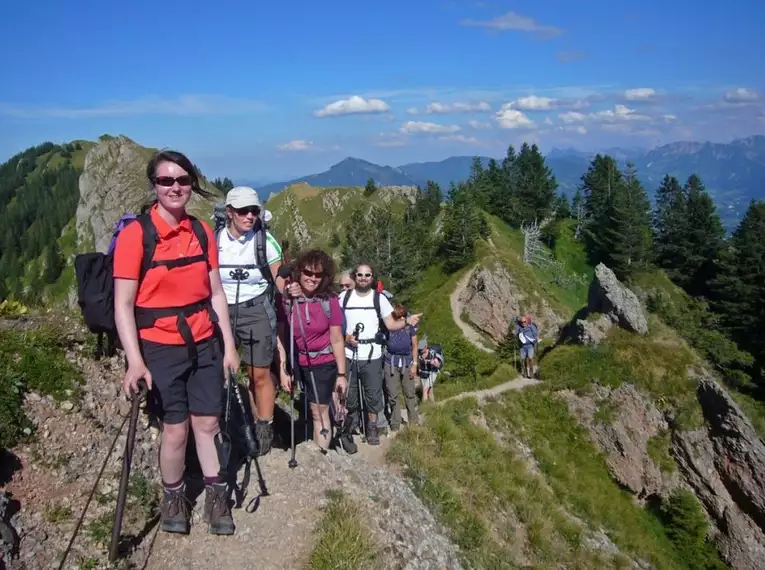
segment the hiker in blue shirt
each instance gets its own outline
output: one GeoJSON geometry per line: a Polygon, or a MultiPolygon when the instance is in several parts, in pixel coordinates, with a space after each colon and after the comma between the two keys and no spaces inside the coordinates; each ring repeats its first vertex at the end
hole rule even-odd
{"type": "Polygon", "coordinates": [[[522,375],[527,378],[536,377],[538,370],[536,364],[536,348],[539,336],[537,327],[533,323],[530,315],[525,315],[517,320],[516,334],[520,343],[520,351],[522,367],[522,375]]]}

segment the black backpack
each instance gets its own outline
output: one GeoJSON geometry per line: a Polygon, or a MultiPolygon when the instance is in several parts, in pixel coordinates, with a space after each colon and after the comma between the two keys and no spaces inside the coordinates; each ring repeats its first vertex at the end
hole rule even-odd
{"type": "MultiPolygon", "coordinates": [[[[96,354],[97,359],[103,354],[112,355],[118,346],[118,337],[114,314],[114,276],[113,272],[114,252],[111,246],[107,253],[97,252],[90,252],[77,255],[75,259],[75,271],[78,290],[78,303],[86,325],[90,331],[98,335],[96,354]],[[108,350],[103,350],[103,336],[107,336],[108,350]]],[[[207,234],[199,220],[193,216],[189,216],[192,228],[203,251],[202,255],[165,261],[154,261],[153,257],[159,237],[148,212],[137,216],[123,224],[121,219],[113,238],[112,244],[120,231],[135,221],[141,224],[143,236],[142,264],[138,283],[139,288],[146,274],[151,268],[163,265],[171,269],[204,260],[209,266],[207,234]]],[[[148,327],[151,320],[186,309],[190,312],[195,307],[150,310],[145,308],[139,310],[149,318],[144,320],[148,327]]],[[[144,328],[137,320],[137,328],[144,328]]]]}
{"type": "MultiPolygon", "coordinates": [[[[378,319],[378,333],[382,333],[387,341],[390,333],[387,328],[382,317],[380,299],[381,293],[376,290],[373,290],[373,308],[376,312],[378,319]]],[[[347,327],[347,323],[345,315],[350,298],[353,289],[349,289],[344,294],[342,303],[343,317],[343,331],[346,331],[347,327]]],[[[365,310],[370,309],[370,307],[350,307],[350,310],[365,310]]]]}

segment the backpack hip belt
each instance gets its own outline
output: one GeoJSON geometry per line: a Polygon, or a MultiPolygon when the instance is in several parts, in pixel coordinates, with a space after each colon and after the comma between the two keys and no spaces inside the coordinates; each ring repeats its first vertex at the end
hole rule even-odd
{"type": "Polygon", "coordinates": [[[193,335],[187,320],[188,316],[205,310],[209,313],[211,321],[217,326],[218,320],[217,314],[212,306],[211,299],[208,298],[202,301],[179,307],[154,308],[135,306],[135,313],[136,326],[139,330],[153,327],[155,323],[158,319],[172,316],[178,317],[176,323],[179,332],[189,350],[189,358],[194,362],[197,358],[197,350],[193,335]]]}
{"type": "Polygon", "coordinates": [[[307,351],[303,349],[298,349],[298,353],[302,355],[307,355],[312,359],[322,355],[333,354],[333,349],[331,344],[317,351],[307,351]]]}

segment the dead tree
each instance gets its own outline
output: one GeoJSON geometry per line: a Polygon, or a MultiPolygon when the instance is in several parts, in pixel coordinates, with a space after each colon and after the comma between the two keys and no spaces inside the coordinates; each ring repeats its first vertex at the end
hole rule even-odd
{"type": "Polygon", "coordinates": [[[552,252],[541,240],[541,230],[555,218],[555,212],[540,224],[536,220],[532,223],[521,223],[521,230],[524,236],[524,262],[528,264],[549,272],[554,283],[564,288],[569,288],[587,279],[585,277],[577,274],[570,275],[566,270],[565,263],[555,258],[552,252]]]}

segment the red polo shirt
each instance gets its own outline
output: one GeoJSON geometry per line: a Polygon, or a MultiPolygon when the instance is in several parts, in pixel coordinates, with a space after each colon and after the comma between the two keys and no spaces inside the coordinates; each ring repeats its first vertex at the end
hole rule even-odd
{"type": "MultiPolygon", "coordinates": [[[[166,266],[154,267],[147,272],[136,295],[136,305],[149,308],[162,308],[182,306],[202,301],[211,295],[210,283],[207,264],[201,261],[169,270],[166,266]]],[[[177,228],[173,228],[159,215],[156,204],[149,212],[159,238],[153,260],[163,261],[198,255],[202,253],[201,245],[194,234],[189,217],[184,217],[177,228]]],[[[140,222],[129,223],[119,234],[114,249],[114,278],[138,280],[140,276],[143,247],[143,234],[140,222]]],[[[177,345],[185,344],[176,325],[177,316],[159,318],[152,328],[138,330],[139,337],[145,340],[164,344],[177,345]]],[[[213,335],[214,327],[206,311],[201,311],[186,317],[196,343],[213,335]]],[[[202,221],[202,225],[208,237],[209,262],[212,271],[218,271],[219,264],[217,247],[213,233],[209,226],[202,221]]]]}

